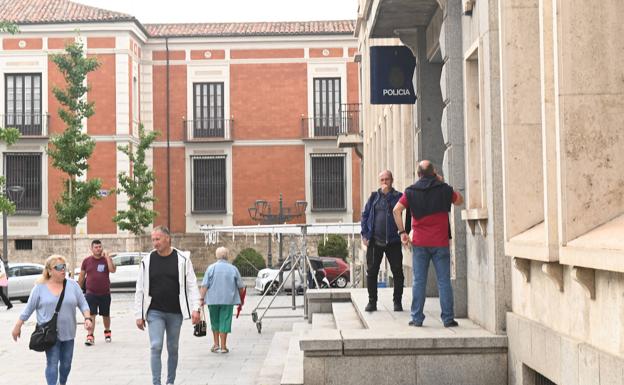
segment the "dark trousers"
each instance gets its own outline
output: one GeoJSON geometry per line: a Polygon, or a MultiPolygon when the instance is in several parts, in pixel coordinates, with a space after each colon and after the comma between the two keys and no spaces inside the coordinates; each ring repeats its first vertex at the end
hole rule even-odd
{"type": "Polygon", "coordinates": [[[366,256],[367,266],[367,283],[369,298],[370,302],[377,302],[377,279],[384,253],[388,259],[394,278],[394,289],[393,298],[394,302],[400,302],[403,294],[404,276],[402,266],[402,257],[401,242],[384,246],[376,245],[374,239],[370,239],[366,256]]]}
{"type": "Polygon", "coordinates": [[[7,307],[11,307],[11,303],[8,298],[6,294],[5,296],[4,290],[5,292],[5,288],[0,286],[0,296],[3,302],[4,302],[7,307]]]}

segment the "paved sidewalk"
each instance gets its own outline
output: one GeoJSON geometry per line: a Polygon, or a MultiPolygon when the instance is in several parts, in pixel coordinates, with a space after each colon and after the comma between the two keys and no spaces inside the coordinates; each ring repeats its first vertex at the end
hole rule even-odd
{"type": "MultiPolygon", "coordinates": [[[[280,331],[291,331],[293,322],[301,322],[304,318],[270,318],[263,321],[262,334],[258,334],[255,324],[251,321],[250,312],[261,297],[247,296],[247,303],[241,316],[233,320],[232,333],[228,339],[230,354],[214,354],[209,351],[212,344],[212,335],[202,338],[193,337],[190,320],[184,322],[181,335],[176,385],[255,385],[274,333],[280,331]]],[[[133,294],[125,293],[113,293],[112,318],[113,343],[104,343],[102,319],[98,316],[95,334],[97,343],[89,348],[83,344],[85,333],[82,323],[78,325],[73,364],[68,384],[145,385],[152,384],[149,363],[149,344],[147,331],[142,332],[136,328],[133,314],[131,310],[133,294]]],[[[28,341],[35,324],[34,314],[22,328],[22,338],[16,343],[12,341],[10,334],[14,324],[24,305],[14,302],[14,308],[9,311],[0,306],[0,385],[35,385],[44,384],[45,354],[28,350],[28,341]]],[[[295,311],[289,309],[277,310],[271,309],[269,315],[286,315],[303,314],[302,308],[295,311]]],[[[291,304],[291,296],[279,296],[276,305],[287,306],[291,304]]],[[[163,352],[163,379],[166,374],[166,347],[163,352]]],[[[302,296],[297,296],[297,304],[302,305],[302,296]]]]}

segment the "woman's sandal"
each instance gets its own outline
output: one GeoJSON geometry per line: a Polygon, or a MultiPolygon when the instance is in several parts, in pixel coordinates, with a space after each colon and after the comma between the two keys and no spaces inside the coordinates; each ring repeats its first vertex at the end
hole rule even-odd
{"type": "Polygon", "coordinates": [[[219,353],[220,349],[221,348],[217,345],[213,345],[211,349],[209,350],[214,353],[219,353]]]}
{"type": "Polygon", "coordinates": [[[226,354],[224,353],[229,353],[229,349],[225,348],[224,348],[220,350],[220,353],[226,354]]]}

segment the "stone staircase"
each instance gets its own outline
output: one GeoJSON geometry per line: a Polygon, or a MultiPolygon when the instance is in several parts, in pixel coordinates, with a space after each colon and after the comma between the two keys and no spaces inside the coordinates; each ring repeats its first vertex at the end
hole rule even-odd
{"type": "MultiPolygon", "coordinates": [[[[409,311],[393,312],[391,289],[380,291],[380,299],[377,312],[370,313],[363,311],[368,299],[366,289],[325,289],[308,291],[308,322],[294,323],[292,332],[276,333],[257,385],[328,385],[407,384],[426,385],[449,384],[476,385],[503,385],[507,383],[507,337],[492,334],[467,319],[458,319],[460,326],[456,328],[444,328],[439,318],[439,305],[436,298],[428,299],[425,306],[426,320],[421,328],[407,326],[410,317],[409,311]]],[[[411,298],[404,298],[404,306],[410,303],[411,298]]]]}
{"type": "Polygon", "coordinates": [[[306,322],[294,323],[291,332],[281,332],[276,333],[264,362],[260,375],[256,383],[258,385],[304,385],[304,353],[300,346],[301,339],[318,333],[322,334],[328,331],[337,331],[337,326],[362,329],[363,326],[353,306],[347,302],[332,304],[332,313],[316,313],[306,322]]]}

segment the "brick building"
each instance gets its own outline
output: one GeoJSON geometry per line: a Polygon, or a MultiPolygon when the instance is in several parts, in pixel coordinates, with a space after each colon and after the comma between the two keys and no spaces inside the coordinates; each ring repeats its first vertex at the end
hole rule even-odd
{"type": "MultiPolygon", "coordinates": [[[[0,0],[0,19],[18,24],[20,34],[0,34],[0,125],[18,127],[23,136],[15,146],[2,146],[2,166],[9,185],[22,185],[27,189],[15,215],[9,219],[10,234],[26,244],[30,240],[64,239],[70,229],[57,223],[53,206],[62,188],[61,175],[53,167],[45,151],[49,137],[66,128],[56,113],[59,106],[51,91],[63,81],[50,55],[61,52],[68,41],[82,40],[88,56],[97,57],[101,67],[88,75],[88,100],[95,102],[96,114],[85,122],[84,129],[97,141],[87,178],[101,178],[105,191],[117,187],[117,174],[131,169],[127,158],[115,147],[137,143],[138,122],[159,133],[150,160],[156,173],[155,193],[158,216],[155,223],[169,225],[175,234],[197,234],[200,224],[252,224],[248,210],[258,198],[276,204],[281,192],[287,207],[299,199],[309,202],[303,220],[309,223],[359,220],[360,205],[360,159],[353,148],[339,148],[336,139],[341,130],[358,125],[345,111],[359,110],[358,67],[353,61],[358,41],[353,37],[354,21],[191,24],[143,24],[130,15],[95,8],[64,0],[0,0]]],[[[125,238],[110,218],[126,205],[126,197],[102,192],[103,197],[77,227],[77,234],[115,239],[125,238]]]]}

